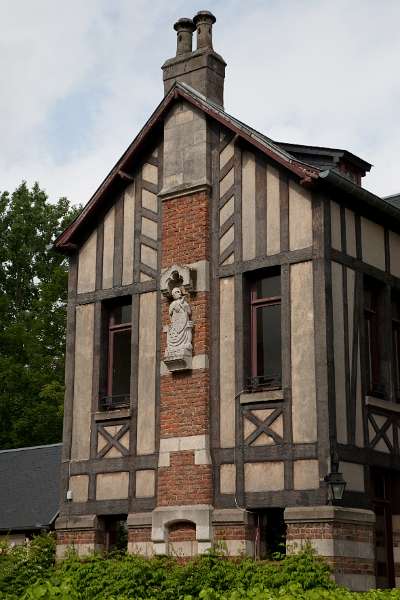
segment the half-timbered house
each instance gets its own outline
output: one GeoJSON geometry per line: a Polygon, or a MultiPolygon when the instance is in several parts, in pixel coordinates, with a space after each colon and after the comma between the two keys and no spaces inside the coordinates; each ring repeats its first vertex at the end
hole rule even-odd
{"type": "Polygon", "coordinates": [[[163,64],[164,98],[78,217],[56,241],[56,248],[70,256],[65,409],[60,517],[57,522],[59,556],[72,544],[81,554],[111,546],[122,521],[127,526],[129,552],[188,555],[202,553],[220,541],[230,555],[266,555],[285,537],[289,552],[308,540],[331,562],[337,581],[358,589],[400,582],[400,208],[395,198],[385,200],[362,188],[362,179],[372,166],[349,151],[334,148],[305,146],[273,141],[223,111],[225,62],[212,47],[213,14],[202,10],[194,18],[177,21],[177,55],[163,64]]]}

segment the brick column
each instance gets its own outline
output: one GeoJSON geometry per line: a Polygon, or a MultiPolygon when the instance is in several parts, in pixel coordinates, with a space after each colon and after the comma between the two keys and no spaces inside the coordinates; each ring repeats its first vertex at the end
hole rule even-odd
{"type": "Polygon", "coordinates": [[[292,507],[285,510],[284,516],[287,527],[287,534],[286,541],[288,554],[295,552],[308,542],[313,546],[319,555],[323,556],[332,567],[334,580],[340,585],[344,585],[355,591],[365,591],[375,586],[375,565],[374,530],[375,516],[373,512],[368,510],[329,506],[319,506],[315,507],[292,507]]]}
{"type": "MultiPolygon", "coordinates": [[[[196,539],[200,551],[209,546],[211,539],[211,527],[204,524],[209,522],[213,495],[211,462],[209,448],[209,383],[208,360],[209,334],[209,303],[208,280],[204,290],[196,291],[188,300],[191,306],[194,325],[193,334],[193,369],[185,371],[169,373],[164,366],[160,380],[160,450],[157,483],[157,507],[153,515],[153,537],[155,552],[167,551],[170,523],[175,523],[172,535],[177,536],[182,547],[194,547],[193,527],[187,525],[175,526],[178,519],[192,521],[196,529],[196,539]]],[[[209,201],[207,192],[203,191],[183,196],[163,200],[162,225],[162,268],[167,269],[175,264],[201,268],[207,280],[209,252],[209,201]]],[[[168,301],[163,299],[162,318],[164,329],[169,326],[168,301]]],[[[164,356],[166,343],[166,335],[164,332],[161,351],[164,356]]]]}
{"type": "Polygon", "coordinates": [[[83,516],[59,517],[55,524],[57,540],[56,555],[58,561],[64,558],[68,549],[73,549],[79,556],[83,556],[103,551],[104,547],[104,530],[99,520],[96,515],[87,515],[83,516]]]}

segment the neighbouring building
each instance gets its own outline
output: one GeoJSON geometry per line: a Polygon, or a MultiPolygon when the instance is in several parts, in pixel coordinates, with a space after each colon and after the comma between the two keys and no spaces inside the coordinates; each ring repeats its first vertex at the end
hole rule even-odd
{"type": "Polygon", "coordinates": [[[331,562],[337,581],[355,589],[400,584],[400,212],[398,203],[366,191],[360,183],[372,166],[347,150],[275,142],[226,113],[223,106],[225,62],[212,48],[213,14],[203,11],[176,22],[177,54],[162,65],[165,95],[160,104],[78,217],[56,241],[56,248],[70,256],[65,409],[60,516],[57,521],[59,557],[72,544],[81,554],[110,547],[122,522],[127,526],[129,552],[188,555],[201,553],[221,541],[230,555],[264,555],[285,537],[289,552],[308,540],[331,562]],[[342,500],[329,500],[328,494],[340,472],[347,483],[342,500]]]}
{"type": "Polygon", "coordinates": [[[12,544],[21,544],[34,535],[54,529],[54,524],[59,512],[59,496],[60,482],[61,444],[50,445],[4,450],[0,451],[0,541],[6,541],[12,544]]]}

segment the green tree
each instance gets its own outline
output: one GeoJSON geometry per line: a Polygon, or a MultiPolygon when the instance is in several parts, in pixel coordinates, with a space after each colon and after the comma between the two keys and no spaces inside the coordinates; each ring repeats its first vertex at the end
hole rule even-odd
{"type": "Polygon", "coordinates": [[[64,357],[67,286],[67,258],[54,251],[52,246],[56,237],[77,215],[78,209],[71,206],[64,197],[55,203],[50,203],[47,196],[36,183],[30,190],[24,181],[11,195],[7,192],[0,193],[0,431],[0,448],[5,448],[53,443],[61,441],[63,403],[64,357]]]}

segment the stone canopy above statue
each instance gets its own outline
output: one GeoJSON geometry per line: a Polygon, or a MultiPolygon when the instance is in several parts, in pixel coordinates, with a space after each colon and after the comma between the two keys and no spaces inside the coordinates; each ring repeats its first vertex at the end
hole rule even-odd
{"type": "Polygon", "coordinates": [[[191,293],[195,291],[196,275],[195,271],[184,265],[176,265],[176,264],[162,272],[160,282],[161,293],[170,300],[172,299],[172,290],[176,287],[183,288],[186,293],[191,293]]]}

